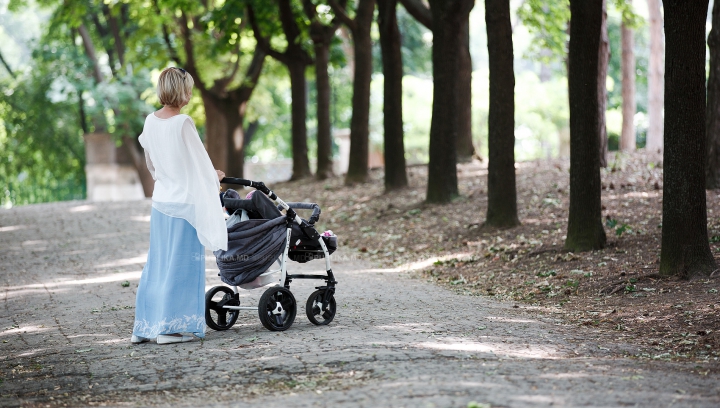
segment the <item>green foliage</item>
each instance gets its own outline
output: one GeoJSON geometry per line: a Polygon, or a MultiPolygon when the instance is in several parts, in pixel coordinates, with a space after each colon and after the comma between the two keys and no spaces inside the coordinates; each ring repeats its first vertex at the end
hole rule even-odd
{"type": "Polygon", "coordinates": [[[536,276],[541,277],[547,277],[556,276],[557,274],[558,273],[554,270],[550,270],[546,272],[538,272],[536,275],[536,276]]]}
{"type": "MultiPolygon", "coordinates": [[[[404,70],[405,74],[423,77],[432,77],[432,32],[425,27],[416,20],[406,11],[404,7],[398,5],[396,10],[398,26],[401,36],[401,51],[404,70]]],[[[382,59],[381,50],[379,42],[379,32],[377,32],[377,26],[373,24],[373,68],[376,73],[382,73],[382,59]]]]}
{"type": "Polygon", "coordinates": [[[33,77],[25,78],[14,84],[4,83],[5,92],[0,95],[0,186],[4,186],[0,194],[0,205],[7,206],[62,200],[81,199],[85,197],[84,148],[78,122],[77,101],[67,100],[53,103],[50,99],[54,78],[38,73],[33,77]]]}
{"type": "Polygon", "coordinates": [[[529,58],[538,60],[547,63],[563,59],[566,53],[566,46],[568,39],[567,24],[570,18],[569,0],[526,0],[519,8],[517,14],[522,22],[535,37],[528,50],[529,58]]]}
{"type": "Polygon", "coordinates": [[[632,229],[629,225],[624,223],[619,225],[618,221],[616,219],[608,218],[607,218],[606,222],[606,226],[609,228],[614,230],[616,235],[619,237],[624,233],[632,233],[632,229]]]}

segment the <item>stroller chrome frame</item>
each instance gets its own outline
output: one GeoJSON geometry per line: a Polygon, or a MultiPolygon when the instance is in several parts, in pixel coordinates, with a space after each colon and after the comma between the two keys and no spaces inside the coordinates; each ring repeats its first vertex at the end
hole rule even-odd
{"type": "Polygon", "coordinates": [[[304,220],[285,202],[281,199],[263,183],[244,179],[225,177],[220,183],[239,185],[254,188],[260,191],[276,203],[279,209],[285,210],[286,223],[285,242],[282,256],[276,261],[280,263],[280,270],[269,269],[253,281],[246,284],[232,287],[231,293],[226,286],[215,286],[206,293],[206,323],[212,328],[218,330],[227,330],[234,324],[240,310],[257,310],[262,324],[271,331],[285,331],[292,325],[297,311],[297,307],[294,296],[290,290],[290,284],[294,279],[325,280],[325,285],[316,287],[316,291],[311,294],[306,303],[306,316],[315,325],[328,325],[334,318],[336,307],[334,297],[336,281],[331,268],[330,253],[324,241],[313,225],[304,220]],[[305,235],[320,244],[325,262],[325,274],[288,274],[287,270],[293,224],[298,225],[305,235]],[[239,300],[239,288],[252,289],[273,284],[262,296],[258,306],[241,306],[239,300]],[[272,276],[280,272],[279,280],[274,278],[266,282],[257,280],[264,276],[272,276]],[[224,292],[223,298],[217,302],[213,301],[213,296],[220,292],[224,292]],[[217,322],[212,317],[210,310],[215,310],[218,316],[217,322]],[[230,321],[226,319],[230,313],[230,321]]]}

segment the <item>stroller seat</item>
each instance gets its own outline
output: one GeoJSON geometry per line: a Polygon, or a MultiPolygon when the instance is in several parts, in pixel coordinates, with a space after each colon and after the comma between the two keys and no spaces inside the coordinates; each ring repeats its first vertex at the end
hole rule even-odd
{"type": "MultiPolygon", "coordinates": [[[[249,199],[229,198],[235,190],[227,190],[223,202],[226,208],[231,215],[237,211],[245,210],[249,219],[260,219],[271,220],[284,216],[281,212],[265,194],[255,191],[249,199]]],[[[319,243],[298,225],[293,224],[290,240],[290,246],[288,256],[291,260],[301,263],[305,263],[312,260],[324,258],[324,253],[319,243]]],[[[313,210],[313,214],[307,222],[313,227],[320,214],[320,207],[314,203],[300,203],[288,202],[288,207],[295,209],[313,210]]],[[[337,249],[337,237],[333,235],[321,235],[330,255],[337,249]]]]}

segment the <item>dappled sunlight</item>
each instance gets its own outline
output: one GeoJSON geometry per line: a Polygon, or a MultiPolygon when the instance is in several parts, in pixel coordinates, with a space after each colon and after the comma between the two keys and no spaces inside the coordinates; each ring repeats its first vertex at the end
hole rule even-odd
{"type": "MultiPolygon", "coordinates": [[[[33,295],[46,295],[47,293],[45,288],[41,283],[40,285],[34,284],[36,285],[19,286],[13,287],[6,287],[5,299],[17,298],[17,297],[33,295]],[[34,288],[26,288],[31,286],[34,288]]],[[[54,290],[54,293],[63,292],[67,290],[54,290]]]]}
{"type": "Polygon", "coordinates": [[[24,285],[6,287],[7,298],[15,297],[32,293],[44,293],[50,289],[55,293],[62,292],[63,286],[73,286],[90,284],[116,282],[122,281],[139,280],[141,275],[141,271],[134,272],[114,273],[110,275],[101,276],[93,278],[85,279],[58,281],[50,281],[45,283],[41,283],[24,285]]]}
{"type": "Polygon", "coordinates": [[[47,244],[47,241],[43,240],[26,240],[28,241],[24,241],[20,244],[24,247],[28,246],[45,245],[47,244]]]}
{"type": "Polygon", "coordinates": [[[485,317],[489,320],[502,322],[513,323],[530,323],[538,324],[542,323],[536,320],[521,319],[513,318],[502,317],[488,316],[490,317],[485,317]]]}
{"type": "Polygon", "coordinates": [[[546,373],[539,375],[539,378],[556,379],[567,379],[565,378],[573,379],[580,378],[591,377],[591,375],[587,373],[579,372],[563,372],[561,373],[546,373]]]}
{"type": "Polygon", "coordinates": [[[632,198],[636,199],[640,198],[644,199],[655,198],[661,198],[661,191],[640,192],[630,191],[631,192],[623,193],[611,194],[607,194],[603,196],[603,200],[624,200],[628,198],[632,198]]]}
{"type": "Polygon", "coordinates": [[[94,333],[89,333],[87,334],[81,334],[71,335],[65,336],[69,339],[79,338],[90,337],[103,337],[112,336],[112,334],[94,333]]]}
{"type": "Polygon", "coordinates": [[[515,396],[514,399],[528,402],[538,404],[554,404],[558,398],[554,396],[540,395],[526,395],[524,396],[515,396]]]}
{"type": "Polygon", "coordinates": [[[97,208],[93,205],[79,205],[81,206],[77,206],[71,207],[67,210],[72,213],[86,212],[95,210],[97,208]]]}
{"type": "Polygon", "coordinates": [[[25,225],[16,225],[14,226],[10,226],[0,227],[0,232],[9,232],[24,229],[28,227],[25,225]]]}
{"type": "Polygon", "coordinates": [[[115,267],[132,265],[139,264],[143,264],[147,262],[147,253],[136,257],[120,259],[109,262],[102,264],[96,266],[99,268],[111,268],[115,267]]]}
{"type": "Polygon", "coordinates": [[[426,330],[433,331],[437,324],[433,323],[399,323],[397,324],[387,325],[375,326],[376,328],[386,330],[403,330],[412,332],[416,332],[418,330],[426,330]]]}
{"type": "Polygon", "coordinates": [[[431,266],[437,262],[440,262],[472,256],[473,254],[469,252],[461,252],[463,253],[458,253],[429,258],[424,260],[402,264],[394,268],[372,268],[353,271],[349,273],[395,273],[415,271],[421,270],[431,266]]]}
{"type": "Polygon", "coordinates": [[[483,352],[504,355],[510,357],[534,359],[557,359],[561,357],[550,352],[546,348],[525,344],[523,349],[516,345],[515,346],[502,343],[485,342],[481,343],[475,342],[460,342],[450,343],[424,342],[413,345],[414,347],[421,348],[448,351],[483,352]]]}
{"type": "Polygon", "coordinates": [[[530,225],[544,225],[553,224],[557,222],[557,219],[547,218],[543,219],[533,218],[523,218],[523,224],[530,225]]]}
{"type": "Polygon", "coordinates": [[[0,332],[0,337],[8,335],[17,334],[30,334],[44,332],[50,330],[50,328],[41,325],[39,326],[24,326],[10,329],[0,332]]]}
{"type": "Polygon", "coordinates": [[[150,222],[150,215],[145,215],[147,216],[132,216],[129,218],[133,221],[146,222],[150,222]]]}
{"type": "Polygon", "coordinates": [[[14,358],[29,357],[38,354],[47,350],[46,348],[38,348],[40,349],[36,349],[30,350],[13,356],[10,358],[14,358]]]}

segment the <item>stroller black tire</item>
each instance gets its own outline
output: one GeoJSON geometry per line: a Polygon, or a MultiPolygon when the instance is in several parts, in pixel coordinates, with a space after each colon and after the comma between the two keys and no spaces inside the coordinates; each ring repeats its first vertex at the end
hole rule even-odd
{"type": "Polygon", "coordinates": [[[235,323],[239,315],[239,310],[230,310],[222,308],[222,306],[240,306],[238,295],[231,289],[225,286],[216,286],[207,291],[205,297],[205,318],[207,326],[215,330],[220,331],[230,329],[235,323]]]}
{"type": "Polygon", "coordinates": [[[333,320],[336,312],[336,302],[333,295],[330,295],[328,300],[326,309],[322,310],[323,299],[326,292],[323,288],[312,293],[307,300],[306,305],[306,314],[310,322],[316,325],[327,325],[333,320]]]}
{"type": "Polygon", "coordinates": [[[272,287],[265,291],[261,297],[258,306],[258,310],[259,318],[264,327],[271,331],[282,331],[286,330],[293,324],[297,311],[297,305],[294,296],[289,289],[282,287],[272,287]]]}

